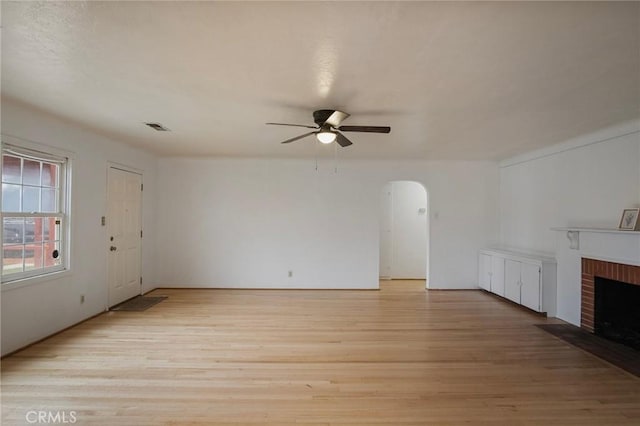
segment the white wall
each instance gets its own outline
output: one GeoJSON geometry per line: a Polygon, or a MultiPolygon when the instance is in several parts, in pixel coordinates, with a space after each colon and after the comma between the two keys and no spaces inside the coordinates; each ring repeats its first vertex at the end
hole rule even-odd
{"type": "Polygon", "coordinates": [[[145,232],[143,243],[142,269],[145,290],[153,288],[154,277],[155,217],[155,175],[156,161],[154,157],[125,145],[108,139],[74,125],[2,98],[2,135],[25,140],[72,152],[74,156],[72,168],[72,201],[71,220],[72,240],[71,273],[59,279],[53,279],[23,287],[10,289],[3,288],[1,295],[1,319],[2,355],[10,352],[105,310],[107,302],[107,236],[100,222],[101,216],[106,215],[106,188],[107,162],[115,162],[142,170],[145,189],[143,196],[143,228],[145,232]],[[79,303],[82,293],[86,296],[84,304],[79,303]]]}
{"type": "Polygon", "coordinates": [[[587,135],[571,143],[576,147],[564,149],[564,145],[559,145],[557,153],[542,152],[541,158],[532,152],[529,158],[512,160],[503,163],[500,169],[501,240],[504,245],[519,249],[532,250],[555,253],[555,234],[550,228],[572,226],[616,228],[623,208],[638,205],[640,201],[640,132],[633,132],[634,123],[626,127],[595,135],[587,135]],[[582,141],[590,144],[581,146],[574,145],[582,141]]]}
{"type": "Polygon", "coordinates": [[[440,162],[344,161],[336,175],[328,163],[322,162],[317,173],[312,160],[202,159],[163,158],[158,162],[158,187],[163,189],[158,201],[158,286],[195,287],[328,288],[378,288],[380,191],[387,182],[394,180],[410,180],[423,183],[429,193],[431,233],[430,283],[432,288],[477,288],[477,249],[497,241],[491,239],[498,235],[498,170],[496,162],[440,162]],[[294,271],[291,279],[287,275],[289,270],[294,271]]]}
{"type": "Polygon", "coordinates": [[[381,215],[380,252],[380,276],[398,279],[426,279],[427,253],[427,195],[423,186],[417,182],[403,181],[396,181],[385,185],[382,191],[383,203],[381,215]]]}
{"type": "MultiPolygon", "coordinates": [[[[552,231],[551,227],[592,227],[617,228],[622,210],[627,207],[640,206],[640,126],[635,122],[607,129],[539,151],[503,162],[500,169],[500,207],[501,241],[503,246],[528,251],[544,252],[552,256],[556,255],[556,232],[552,231]]],[[[579,287],[575,282],[567,282],[559,275],[558,286],[558,317],[574,323],[580,296],[579,287]]]]}

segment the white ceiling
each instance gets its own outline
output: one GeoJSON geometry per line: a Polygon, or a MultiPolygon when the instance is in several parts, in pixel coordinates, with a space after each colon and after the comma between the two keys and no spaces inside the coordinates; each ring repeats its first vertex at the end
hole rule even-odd
{"type": "Polygon", "coordinates": [[[355,145],[340,151],[348,158],[502,159],[604,127],[640,117],[640,3],[567,3],[285,2],[281,3],[155,2],[2,2],[2,94],[162,155],[199,155],[301,157],[314,155],[313,137],[283,146],[279,141],[304,133],[305,129],[265,126],[268,121],[313,124],[311,114],[315,108],[337,108],[353,114],[343,125],[391,125],[391,135],[348,133],[355,145]],[[161,122],[173,132],[158,133],[141,124],[147,121],[161,122]]]}

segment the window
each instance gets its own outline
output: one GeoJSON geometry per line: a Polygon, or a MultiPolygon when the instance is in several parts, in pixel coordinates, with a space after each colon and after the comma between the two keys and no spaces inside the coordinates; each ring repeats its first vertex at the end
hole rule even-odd
{"type": "Polygon", "coordinates": [[[66,268],[66,255],[67,241],[65,229],[67,225],[66,198],[66,185],[67,159],[43,153],[5,145],[2,151],[2,224],[3,228],[2,273],[2,283],[63,270],[66,268]]]}

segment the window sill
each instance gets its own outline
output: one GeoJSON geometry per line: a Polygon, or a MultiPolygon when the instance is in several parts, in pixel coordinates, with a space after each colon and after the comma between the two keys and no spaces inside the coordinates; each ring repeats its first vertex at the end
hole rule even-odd
{"type": "Polygon", "coordinates": [[[0,287],[2,292],[13,290],[33,285],[51,281],[57,280],[68,277],[72,274],[71,270],[66,269],[66,270],[52,272],[32,277],[24,278],[2,283],[0,287]]]}

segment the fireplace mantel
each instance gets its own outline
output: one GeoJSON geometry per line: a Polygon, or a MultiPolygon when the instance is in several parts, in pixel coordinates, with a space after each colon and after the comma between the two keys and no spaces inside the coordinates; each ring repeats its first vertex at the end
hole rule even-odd
{"type": "Polygon", "coordinates": [[[636,231],[624,230],[609,228],[597,228],[575,227],[561,227],[559,228],[551,228],[552,230],[557,231],[588,232],[597,233],[630,234],[635,234],[640,235],[640,231],[636,231]]]}
{"type": "Polygon", "coordinates": [[[562,319],[577,326],[581,326],[581,309],[582,259],[585,258],[621,264],[640,266],[640,232],[611,229],[579,227],[552,228],[556,233],[556,252],[558,279],[557,316],[562,319]]]}

